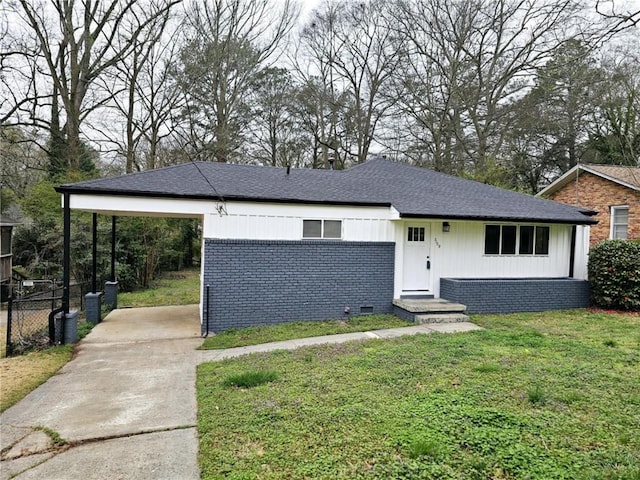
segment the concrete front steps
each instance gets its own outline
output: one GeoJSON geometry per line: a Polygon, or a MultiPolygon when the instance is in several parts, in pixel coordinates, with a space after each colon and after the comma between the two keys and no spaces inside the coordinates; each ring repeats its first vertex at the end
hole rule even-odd
{"type": "Polygon", "coordinates": [[[394,310],[394,314],[405,320],[412,321],[418,324],[443,323],[449,323],[468,322],[469,318],[465,313],[466,309],[466,305],[451,302],[443,299],[405,298],[393,299],[394,310]]]}

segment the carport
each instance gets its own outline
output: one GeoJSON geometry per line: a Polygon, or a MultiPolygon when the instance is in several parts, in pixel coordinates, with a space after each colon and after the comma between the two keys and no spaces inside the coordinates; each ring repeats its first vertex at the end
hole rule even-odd
{"type": "MultiPolygon", "coordinates": [[[[105,302],[117,307],[116,249],[117,233],[117,217],[138,216],[172,218],[193,218],[203,222],[206,215],[218,213],[224,209],[224,201],[215,191],[210,195],[184,196],[176,198],[171,192],[160,189],[151,191],[144,188],[134,191],[119,188],[117,184],[104,188],[99,185],[101,180],[62,185],[55,190],[62,195],[63,219],[63,275],[64,289],[62,303],[62,308],[66,319],[72,319],[78,312],[70,312],[69,303],[69,290],[71,278],[71,210],[87,212],[92,213],[92,293],[87,295],[87,318],[96,314],[99,321],[101,296],[97,282],[97,235],[98,215],[111,216],[111,264],[110,280],[105,285],[105,302]]],[[[199,316],[202,324],[202,307],[199,316]]],[[[202,287],[200,307],[202,305],[202,287]]]]}

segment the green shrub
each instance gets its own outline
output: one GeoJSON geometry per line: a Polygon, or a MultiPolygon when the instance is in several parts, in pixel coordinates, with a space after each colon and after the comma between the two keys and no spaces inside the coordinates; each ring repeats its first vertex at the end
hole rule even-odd
{"type": "Polygon", "coordinates": [[[635,311],[640,310],[640,241],[611,240],[599,243],[592,249],[589,255],[588,269],[591,286],[593,303],[599,307],[635,311]]]}

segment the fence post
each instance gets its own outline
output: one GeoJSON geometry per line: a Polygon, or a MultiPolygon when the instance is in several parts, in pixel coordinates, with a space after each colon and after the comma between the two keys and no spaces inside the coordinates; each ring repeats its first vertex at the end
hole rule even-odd
{"type": "Polygon", "coordinates": [[[11,336],[12,324],[12,314],[13,296],[12,292],[8,300],[7,322],[6,343],[6,356],[9,357],[12,352],[11,336]]]}

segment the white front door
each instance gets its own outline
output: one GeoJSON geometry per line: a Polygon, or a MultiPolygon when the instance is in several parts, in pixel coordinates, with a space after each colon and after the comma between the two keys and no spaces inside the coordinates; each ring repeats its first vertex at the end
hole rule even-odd
{"type": "Polygon", "coordinates": [[[428,224],[406,224],[404,232],[403,284],[403,291],[431,291],[431,277],[430,238],[430,228],[428,224]]]}

